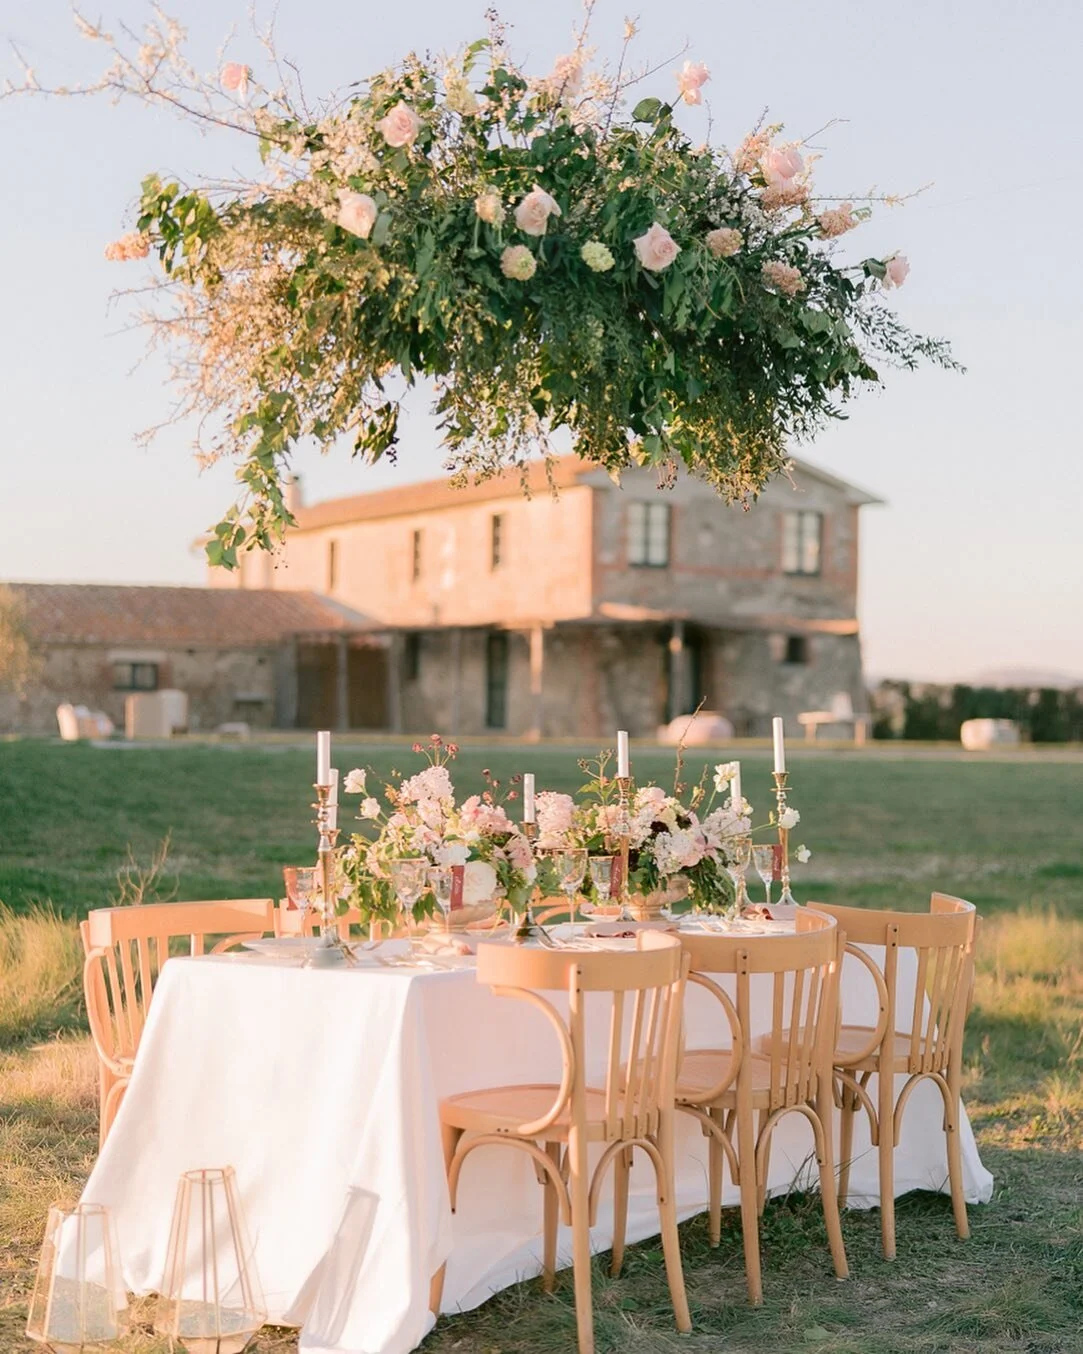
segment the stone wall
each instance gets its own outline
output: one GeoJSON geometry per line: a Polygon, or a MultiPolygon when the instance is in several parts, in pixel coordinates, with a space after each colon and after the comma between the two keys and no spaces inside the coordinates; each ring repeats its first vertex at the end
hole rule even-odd
{"type": "Polygon", "coordinates": [[[57,733],[56,707],[64,702],[104,711],[122,731],[126,692],[114,689],[114,661],[157,662],[160,688],[173,687],[188,693],[190,727],[194,730],[210,730],[227,721],[244,720],[255,728],[272,727],[275,715],[275,648],[232,649],[204,647],[172,650],[123,648],[89,645],[60,645],[47,648],[42,674],[24,701],[0,693],[0,732],[57,733]]]}

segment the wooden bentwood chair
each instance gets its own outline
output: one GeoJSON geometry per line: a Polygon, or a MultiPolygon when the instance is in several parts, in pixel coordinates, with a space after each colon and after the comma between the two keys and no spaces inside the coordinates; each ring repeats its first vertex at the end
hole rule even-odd
{"type": "Polygon", "coordinates": [[[697,1118],[709,1142],[709,1237],[712,1247],[720,1244],[723,1162],[728,1161],[732,1181],[739,1189],[748,1294],[753,1305],[763,1303],[758,1219],[765,1206],[772,1134],[781,1117],[793,1112],[803,1115],[812,1127],[828,1241],[837,1277],[844,1280],[849,1274],[841,1228],[833,1156],[833,1103],[832,1044],[837,1012],[837,985],[844,938],[830,919],[802,909],[797,913],[795,936],[682,934],[681,942],[692,963],[689,982],[705,988],[717,999],[725,1013],[729,1046],[686,1050],[680,1064],[676,1094],[679,1109],[697,1118]],[[753,986],[757,979],[770,990],[771,1032],[755,1040],[752,1025],[753,986]],[[736,978],[736,1003],[715,979],[720,974],[736,978]]]}
{"type": "Polygon", "coordinates": [[[189,954],[203,955],[206,937],[224,937],[212,946],[215,954],[273,931],[273,902],[270,898],[137,905],[91,911],[80,927],[85,954],[84,989],[89,1025],[99,1062],[100,1102],[100,1145],[104,1143],[128,1084],[153,991],[163,965],[170,956],[170,941],[187,936],[189,954]]]}
{"type": "MultiPolygon", "coordinates": [[[[548,1292],[554,1285],[558,1219],[571,1226],[579,1354],[592,1354],[594,1347],[591,1284],[590,1228],[594,1224],[605,1173],[614,1164],[617,1211],[627,1212],[628,1173],[634,1148],[644,1150],[655,1168],[665,1265],[678,1330],[691,1331],[678,1239],[673,1158],[674,1092],[687,961],[676,937],[648,931],[640,935],[636,952],[536,950],[493,942],[478,946],[478,980],[491,986],[495,994],[528,1001],[547,1017],[559,1040],[564,1064],[560,1084],[514,1085],[468,1092],[442,1100],[440,1110],[452,1206],[454,1210],[463,1162],[476,1148],[504,1143],[530,1155],[544,1190],[543,1285],[548,1292]],[[606,995],[607,1050],[604,1077],[588,1085],[587,1062],[588,994],[606,995]],[[570,1014],[566,1020],[540,991],[565,990],[570,1014]],[[596,1143],[604,1148],[592,1176],[588,1164],[588,1147],[596,1143]]],[[[434,1279],[431,1306],[438,1313],[443,1283],[443,1271],[434,1279]]],[[[624,1245],[614,1242],[613,1273],[619,1273],[624,1245]]],[[[592,1027],[602,1013],[595,1007],[589,1012],[592,1027]]]]}
{"type": "Polygon", "coordinates": [[[839,1194],[843,1205],[848,1192],[855,1116],[860,1105],[868,1115],[872,1143],[878,1150],[882,1243],[885,1259],[895,1259],[894,1157],[906,1104],[915,1085],[925,1077],[935,1082],[943,1098],[948,1171],[956,1231],[962,1240],[970,1236],[963,1185],[960,1138],[962,1057],[964,1028],[972,995],[977,917],[973,904],[934,892],[927,914],[868,910],[815,903],[810,906],[835,918],[849,941],[845,952],[868,968],[879,993],[880,1017],[873,1027],[840,1023],[834,1060],[841,1120],[839,1194]],[[900,948],[916,951],[916,979],[913,996],[900,1003],[898,961],[900,948]],[[883,969],[857,945],[884,947],[883,969]],[[896,1096],[896,1079],[900,1074],[908,1078],[896,1096]],[[875,1103],[869,1088],[873,1076],[876,1080],[875,1103]]]}

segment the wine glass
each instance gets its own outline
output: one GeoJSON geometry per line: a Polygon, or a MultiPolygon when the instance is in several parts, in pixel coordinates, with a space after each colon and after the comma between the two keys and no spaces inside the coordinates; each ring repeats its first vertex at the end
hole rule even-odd
{"type": "Polygon", "coordinates": [[[610,855],[602,855],[589,857],[589,872],[598,906],[606,907],[610,901],[612,885],[612,874],[614,857],[610,855]]]}
{"type": "Polygon", "coordinates": [[[739,917],[749,902],[745,880],[745,874],[750,864],[752,843],[749,836],[743,835],[731,839],[726,845],[727,861],[726,869],[735,886],[735,915],[739,917]]]}
{"type": "Polygon", "coordinates": [[[753,865],[765,888],[766,904],[770,905],[771,885],[773,881],[775,849],[772,844],[759,844],[753,846],[751,852],[753,865]]]}
{"type": "Polygon", "coordinates": [[[287,899],[290,905],[300,912],[302,934],[305,930],[307,916],[320,892],[319,871],[314,867],[283,867],[283,876],[287,899]]]}
{"type": "Polygon", "coordinates": [[[450,913],[454,876],[452,866],[434,866],[429,869],[428,874],[429,886],[443,915],[445,923],[445,930],[450,931],[450,913]]]}
{"type": "Polygon", "coordinates": [[[391,861],[390,874],[395,892],[403,911],[407,929],[410,934],[412,946],[414,939],[414,906],[428,887],[427,874],[430,862],[424,857],[398,858],[391,861]]]}
{"type": "Polygon", "coordinates": [[[584,880],[587,871],[588,853],[585,848],[565,848],[556,853],[556,865],[561,887],[568,899],[569,919],[573,924],[576,920],[576,896],[584,880]]]}

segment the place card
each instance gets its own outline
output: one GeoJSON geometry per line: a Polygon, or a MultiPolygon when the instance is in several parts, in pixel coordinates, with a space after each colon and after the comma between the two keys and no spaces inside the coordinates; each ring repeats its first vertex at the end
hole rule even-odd
{"type": "Polygon", "coordinates": [[[452,877],[452,885],[449,911],[463,909],[465,865],[455,865],[451,867],[452,877]]]}

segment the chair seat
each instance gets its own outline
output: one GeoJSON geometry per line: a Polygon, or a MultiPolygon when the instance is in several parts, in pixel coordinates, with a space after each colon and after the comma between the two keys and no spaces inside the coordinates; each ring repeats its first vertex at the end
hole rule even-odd
{"type": "MultiPolygon", "coordinates": [[[[513,1135],[520,1126],[538,1120],[551,1109],[560,1090],[557,1084],[529,1084],[490,1088],[467,1092],[443,1099],[440,1103],[441,1123],[471,1133],[501,1133],[513,1135]]],[[[606,1103],[604,1091],[587,1087],[586,1094],[587,1138],[592,1141],[606,1141],[606,1103]]],[[[566,1141],[570,1123],[570,1109],[566,1106],[563,1113],[536,1137],[553,1142],[566,1141]]]]}
{"type": "MultiPolygon", "coordinates": [[[[676,1093],[678,1102],[701,1103],[703,1094],[722,1082],[728,1074],[732,1061],[731,1050],[692,1050],[685,1053],[679,1070],[676,1093]]],[[[755,1051],[748,1060],[751,1077],[753,1108],[766,1108],[770,1099],[771,1071],[771,1059],[755,1051]]],[[[736,1107],[736,1079],[719,1098],[711,1103],[722,1108],[736,1107]]],[[[815,1093],[814,1080],[809,1094],[815,1093]]]]}
{"type": "MultiPolygon", "coordinates": [[[[879,1051],[875,1050],[867,1056],[854,1061],[855,1056],[868,1048],[875,1035],[875,1026],[843,1025],[838,1029],[834,1054],[835,1065],[843,1065],[846,1070],[857,1071],[875,1070],[879,1063],[879,1051]]],[[[897,1070],[907,1070],[911,1061],[911,1035],[907,1032],[896,1032],[893,1037],[893,1049],[894,1065],[897,1070]]],[[[757,1057],[765,1057],[772,1035],[766,1034],[757,1038],[754,1042],[757,1057]]],[[[790,1038],[790,1030],[782,1031],[782,1046],[786,1046],[790,1038]]],[[[925,1040],[921,1037],[918,1042],[918,1058],[924,1053],[925,1040]]]]}

